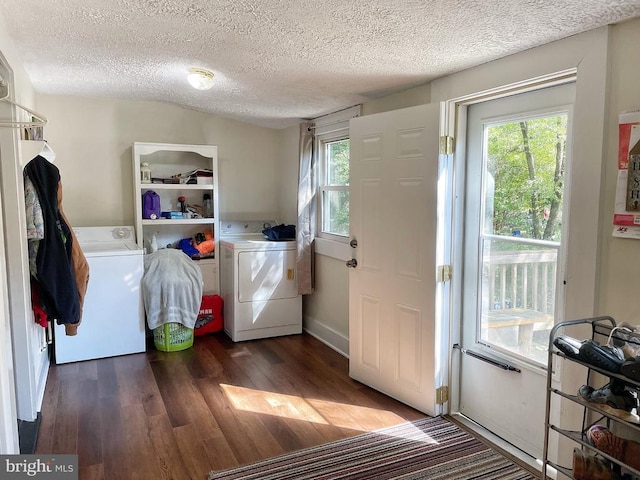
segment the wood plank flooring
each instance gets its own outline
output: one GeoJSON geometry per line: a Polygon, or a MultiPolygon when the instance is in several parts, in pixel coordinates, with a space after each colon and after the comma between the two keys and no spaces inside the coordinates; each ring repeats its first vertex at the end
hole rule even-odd
{"type": "Polygon", "coordinates": [[[36,449],[37,454],[77,453],[79,457],[79,480],[109,479],[205,479],[209,471],[223,469],[424,417],[421,413],[348,378],[348,360],[307,334],[237,343],[232,343],[224,333],[196,338],[193,348],[181,352],[163,353],[150,348],[147,353],[54,366],[50,370],[42,410],[42,421],[36,449]]]}

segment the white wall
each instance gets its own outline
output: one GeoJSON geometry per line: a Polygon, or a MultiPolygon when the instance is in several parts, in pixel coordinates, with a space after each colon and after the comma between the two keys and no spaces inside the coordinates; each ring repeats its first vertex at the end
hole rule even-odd
{"type": "Polygon", "coordinates": [[[401,92],[364,103],[362,107],[362,115],[367,115],[420,105],[428,104],[431,100],[431,84],[423,84],[425,85],[416,86],[401,92]]]}
{"type": "Polygon", "coordinates": [[[315,254],[315,290],[312,295],[303,297],[303,325],[307,331],[331,346],[336,350],[346,356],[349,354],[349,323],[348,319],[349,309],[349,298],[348,271],[344,261],[335,259],[327,256],[315,254]]]}
{"type": "Polygon", "coordinates": [[[609,106],[608,116],[606,120],[607,146],[606,154],[603,159],[606,175],[602,213],[601,235],[603,239],[601,260],[599,266],[599,275],[600,285],[598,298],[599,302],[598,309],[600,314],[613,316],[617,321],[626,321],[634,325],[640,325],[640,302],[638,295],[637,275],[640,270],[640,240],[612,238],[612,222],[617,174],[618,132],[618,113],[625,111],[640,110],[640,56],[638,52],[640,45],[640,19],[618,25],[612,29],[610,55],[611,67],[610,71],[609,106]]]}
{"type": "Polygon", "coordinates": [[[281,175],[279,131],[251,125],[161,103],[66,96],[38,95],[38,110],[49,118],[49,123],[45,129],[45,137],[56,153],[56,164],[61,172],[64,196],[64,210],[73,226],[85,226],[134,224],[131,146],[134,141],[172,143],[211,144],[218,145],[221,218],[257,219],[279,217],[283,202],[280,191],[281,175]]]}
{"type": "MultiPolygon", "coordinates": [[[[281,186],[289,177],[295,183],[295,172],[283,171],[281,161],[280,134],[279,130],[269,129],[209,115],[204,128],[206,142],[218,146],[221,199],[221,219],[232,219],[253,220],[267,218],[282,221],[281,202],[281,186]]],[[[295,210],[295,196],[289,200],[295,210]]]]}

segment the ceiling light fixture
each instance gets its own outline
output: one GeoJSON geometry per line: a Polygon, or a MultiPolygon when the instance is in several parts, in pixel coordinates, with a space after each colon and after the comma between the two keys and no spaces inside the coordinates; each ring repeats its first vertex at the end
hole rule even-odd
{"type": "Polygon", "coordinates": [[[212,72],[205,69],[197,68],[191,68],[187,77],[188,81],[192,87],[201,90],[207,90],[212,88],[214,80],[214,75],[212,72]]]}

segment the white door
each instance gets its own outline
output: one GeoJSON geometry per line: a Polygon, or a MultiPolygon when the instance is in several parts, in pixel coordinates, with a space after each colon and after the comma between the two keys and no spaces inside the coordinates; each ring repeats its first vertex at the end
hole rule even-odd
{"type": "Polygon", "coordinates": [[[436,414],[436,311],[435,302],[436,214],[438,163],[439,105],[426,105],[356,118],[350,122],[350,227],[352,239],[358,246],[352,249],[357,265],[349,270],[349,287],[350,373],[351,377],[428,414],[436,414]]]}
{"type": "MultiPolygon", "coordinates": [[[[0,454],[19,454],[19,445],[17,423],[16,398],[14,384],[14,372],[12,354],[11,330],[9,312],[5,252],[5,242],[3,220],[0,214],[0,345],[0,433],[0,454]]],[[[3,152],[0,147],[0,158],[3,152]]]]}
{"type": "Polygon", "coordinates": [[[564,186],[569,179],[565,174],[569,160],[568,148],[574,85],[568,84],[473,105],[468,108],[464,226],[461,345],[459,381],[459,411],[464,415],[535,458],[540,458],[543,446],[547,351],[549,331],[561,314],[563,299],[561,285],[563,262],[562,234],[567,225],[563,218],[564,186]]]}

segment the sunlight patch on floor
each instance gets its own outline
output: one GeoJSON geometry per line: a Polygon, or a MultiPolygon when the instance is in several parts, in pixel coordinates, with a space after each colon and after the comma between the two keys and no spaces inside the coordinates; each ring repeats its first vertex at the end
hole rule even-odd
{"type": "Polygon", "coordinates": [[[406,431],[402,433],[396,432],[389,433],[385,433],[385,435],[392,436],[396,438],[401,438],[407,440],[433,445],[438,445],[439,442],[428,434],[423,431],[419,428],[415,426],[410,426],[406,431]]]}
{"type": "Polygon", "coordinates": [[[225,384],[221,384],[224,393],[235,408],[240,410],[327,425],[331,425],[342,428],[367,432],[403,423],[405,419],[389,411],[361,406],[316,399],[307,399],[299,396],[289,395],[225,384]]]}

